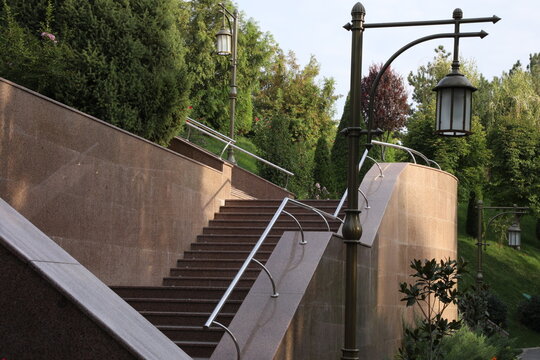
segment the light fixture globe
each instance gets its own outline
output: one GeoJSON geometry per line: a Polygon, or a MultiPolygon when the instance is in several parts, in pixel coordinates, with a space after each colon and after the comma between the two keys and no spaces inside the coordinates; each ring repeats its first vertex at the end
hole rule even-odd
{"type": "Polygon", "coordinates": [[[232,39],[232,35],[231,31],[227,28],[226,27],[222,27],[220,31],[216,34],[216,40],[217,54],[226,56],[231,55],[232,51],[232,44],[231,46],[232,39]]]}
{"type": "Polygon", "coordinates": [[[508,245],[515,248],[519,249],[521,244],[521,230],[518,223],[513,223],[508,229],[508,245]]]}
{"type": "Polygon", "coordinates": [[[472,97],[472,92],[477,90],[464,75],[457,72],[452,72],[442,79],[433,90],[437,92],[436,120],[435,133],[443,136],[458,137],[472,134],[471,129],[472,97]]]}

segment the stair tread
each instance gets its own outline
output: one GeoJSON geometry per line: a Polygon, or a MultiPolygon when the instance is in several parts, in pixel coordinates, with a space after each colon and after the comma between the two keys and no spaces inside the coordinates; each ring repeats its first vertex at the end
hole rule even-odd
{"type": "MultiPolygon", "coordinates": [[[[209,312],[175,312],[159,311],[155,311],[141,310],[140,313],[146,315],[164,315],[171,316],[169,315],[190,316],[204,316],[212,314],[209,312]]],[[[236,314],[232,313],[220,313],[220,316],[233,316],[236,314]]]]}

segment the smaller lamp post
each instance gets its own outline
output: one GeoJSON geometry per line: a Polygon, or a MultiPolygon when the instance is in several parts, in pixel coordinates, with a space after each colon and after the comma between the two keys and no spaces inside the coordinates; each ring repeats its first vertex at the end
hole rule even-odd
{"type": "Polygon", "coordinates": [[[482,266],[483,265],[482,258],[482,245],[485,251],[488,244],[484,239],[482,231],[483,215],[483,210],[497,210],[501,211],[489,219],[486,228],[486,232],[493,221],[500,216],[514,214],[514,222],[508,229],[508,234],[507,234],[509,246],[513,247],[519,250],[521,242],[521,230],[519,224],[519,216],[526,213],[531,208],[525,207],[519,207],[515,204],[511,207],[499,207],[483,206],[483,203],[480,199],[477,203],[478,215],[477,242],[477,274],[476,278],[477,286],[479,290],[483,281],[482,266]]]}
{"type": "MultiPolygon", "coordinates": [[[[229,99],[230,99],[230,122],[229,137],[234,140],[235,113],[237,94],[236,76],[237,62],[237,45],[238,23],[238,12],[235,8],[232,13],[226,9],[223,3],[220,3],[222,13],[224,17],[222,27],[216,35],[216,40],[217,54],[224,56],[231,56],[231,75],[229,99]],[[231,18],[232,20],[232,27],[231,24],[231,18]],[[227,21],[228,25],[224,22],[227,21]]],[[[228,161],[234,164],[236,164],[233,147],[228,147],[228,161]]]]}

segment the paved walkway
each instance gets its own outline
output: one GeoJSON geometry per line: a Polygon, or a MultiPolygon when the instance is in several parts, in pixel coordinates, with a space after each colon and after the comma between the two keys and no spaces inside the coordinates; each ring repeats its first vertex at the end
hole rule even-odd
{"type": "Polygon", "coordinates": [[[535,347],[537,348],[529,348],[523,349],[523,353],[520,355],[520,359],[523,360],[540,360],[540,347],[535,347]]]}

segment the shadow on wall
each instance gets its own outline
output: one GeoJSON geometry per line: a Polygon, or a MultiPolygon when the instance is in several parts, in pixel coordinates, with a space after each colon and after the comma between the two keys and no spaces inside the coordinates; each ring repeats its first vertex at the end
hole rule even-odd
{"type": "Polygon", "coordinates": [[[99,120],[0,78],[0,171],[0,196],[64,248],[103,281],[110,285],[158,285],[174,263],[189,246],[225,200],[231,197],[231,167],[226,165],[219,171],[175,153],[99,120]]]}

